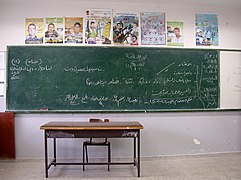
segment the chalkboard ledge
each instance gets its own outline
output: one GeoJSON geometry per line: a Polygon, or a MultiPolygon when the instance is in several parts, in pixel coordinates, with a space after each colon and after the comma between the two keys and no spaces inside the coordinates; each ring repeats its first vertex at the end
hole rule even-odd
{"type": "Polygon", "coordinates": [[[189,109],[191,110],[185,109],[175,109],[153,110],[118,110],[101,110],[103,111],[97,110],[90,110],[86,111],[82,110],[7,110],[4,112],[10,112],[27,114],[32,113],[50,113],[48,114],[55,113],[60,113],[58,114],[64,113],[62,114],[69,113],[108,113],[171,113],[169,112],[173,113],[178,112],[176,113],[185,112],[190,112],[188,113],[197,112],[229,112],[236,111],[234,112],[241,111],[241,109],[224,109],[218,108],[216,109],[189,109]]]}

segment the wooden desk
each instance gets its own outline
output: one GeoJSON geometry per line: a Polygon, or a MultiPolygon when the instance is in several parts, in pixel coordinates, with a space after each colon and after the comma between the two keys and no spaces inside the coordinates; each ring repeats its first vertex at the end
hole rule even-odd
{"type": "Polygon", "coordinates": [[[132,164],[137,167],[137,174],[140,178],[140,131],[144,127],[138,122],[117,122],[97,123],[81,122],[71,121],[66,122],[49,122],[41,126],[40,129],[44,131],[44,135],[45,157],[45,166],[46,178],[48,178],[48,170],[52,165],[56,166],[57,165],[108,165],[106,164],[115,165],[127,164],[126,165],[132,164]],[[58,163],[56,156],[56,138],[134,138],[134,160],[130,162],[126,162],[94,163],[85,163],[81,162],[77,163],[58,163]],[[48,138],[53,138],[54,158],[49,164],[48,162],[48,138]],[[137,151],[137,158],[136,155],[136,149],[137,151]],[[137,143],[135,142],[137,138],[137,143]]]}

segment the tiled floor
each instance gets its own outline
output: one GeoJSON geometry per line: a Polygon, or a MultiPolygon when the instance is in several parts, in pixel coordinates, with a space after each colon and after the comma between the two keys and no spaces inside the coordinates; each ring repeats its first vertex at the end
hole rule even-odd
{"type": "MultiPolygon", "coordinates": [[[[241,153],[228,153],[230,154],[225,154],[190,156],[171,157],[151,158],[144,158],[141,162],[141,178],[136,178],[136,168],[132,166],[111,166],[110,172],[107,171],[107,166],[90,166],[86,167],[86,171],[82,172],[82,166],[61,166],[51,167],[49,171],[49,179],[96,179],[108,179],[112,180],[127,179],[168,180],[241,180],[241,153]]],[[[44,166],[44,160],[18,160],[14,161],[0,160],[0,180],[37,179],[45,179],[44,166]]]]}

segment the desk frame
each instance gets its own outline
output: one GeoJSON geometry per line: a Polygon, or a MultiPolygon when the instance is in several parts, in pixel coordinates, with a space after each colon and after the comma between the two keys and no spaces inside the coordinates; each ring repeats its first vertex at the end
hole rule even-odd
{"type": "Polygon", "coordinates": [[[111,130],[111,128],[107,129],[85,130],[80,129],[78,130],[72,129],[68,129],[68,130],[56,128],[56,130],[52,127],[48,129],[49,128],[42,128],[40,129],[44,129],[44,139],[45,161],[45,175],[47,179],[48,177],[48,171],[52,165],[56,166],[57,165],[109,165],[130,165],[132,164],[137,167],[137,176],[140,177],[140,131],[143,127],[142,128],[138,128],[132,129],[130,127],[126,127],[126,129],[118,129],[111,130]],[[56,143],[56,139],[58,138],[133,138],[134,140],[134,157],[133,161],[129,162],[113,162],[107,163],[109,162],[103,163],[105,162],[99,163],[92,163],[82,162],[76,163],[72,162],[60,163],[57,162],[56,143]],[[48,141],[49,137],[53,139],[53,159],[49,164],[48,159],[48,141]],[[137,144],[136,142],[137,139],[137,144]]]}

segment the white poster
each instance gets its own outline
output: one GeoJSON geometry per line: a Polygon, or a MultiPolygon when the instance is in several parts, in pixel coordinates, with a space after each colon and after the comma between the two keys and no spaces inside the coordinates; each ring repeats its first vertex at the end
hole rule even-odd
{"type": "Polygon", "coordinates": [[[111,26],[112,10],[110,9],[87,9],[86,12],[85,32],[86,43],[89,44],[111,44],[111,30],[112,24],[111,26]]]}
{"type": "Polygon", "coordinates": [[[141,44],[144,45],[166,45],[166,26],[165,13],[161,12],[143,12],[140,14],[141,22],[141,44]]]}

